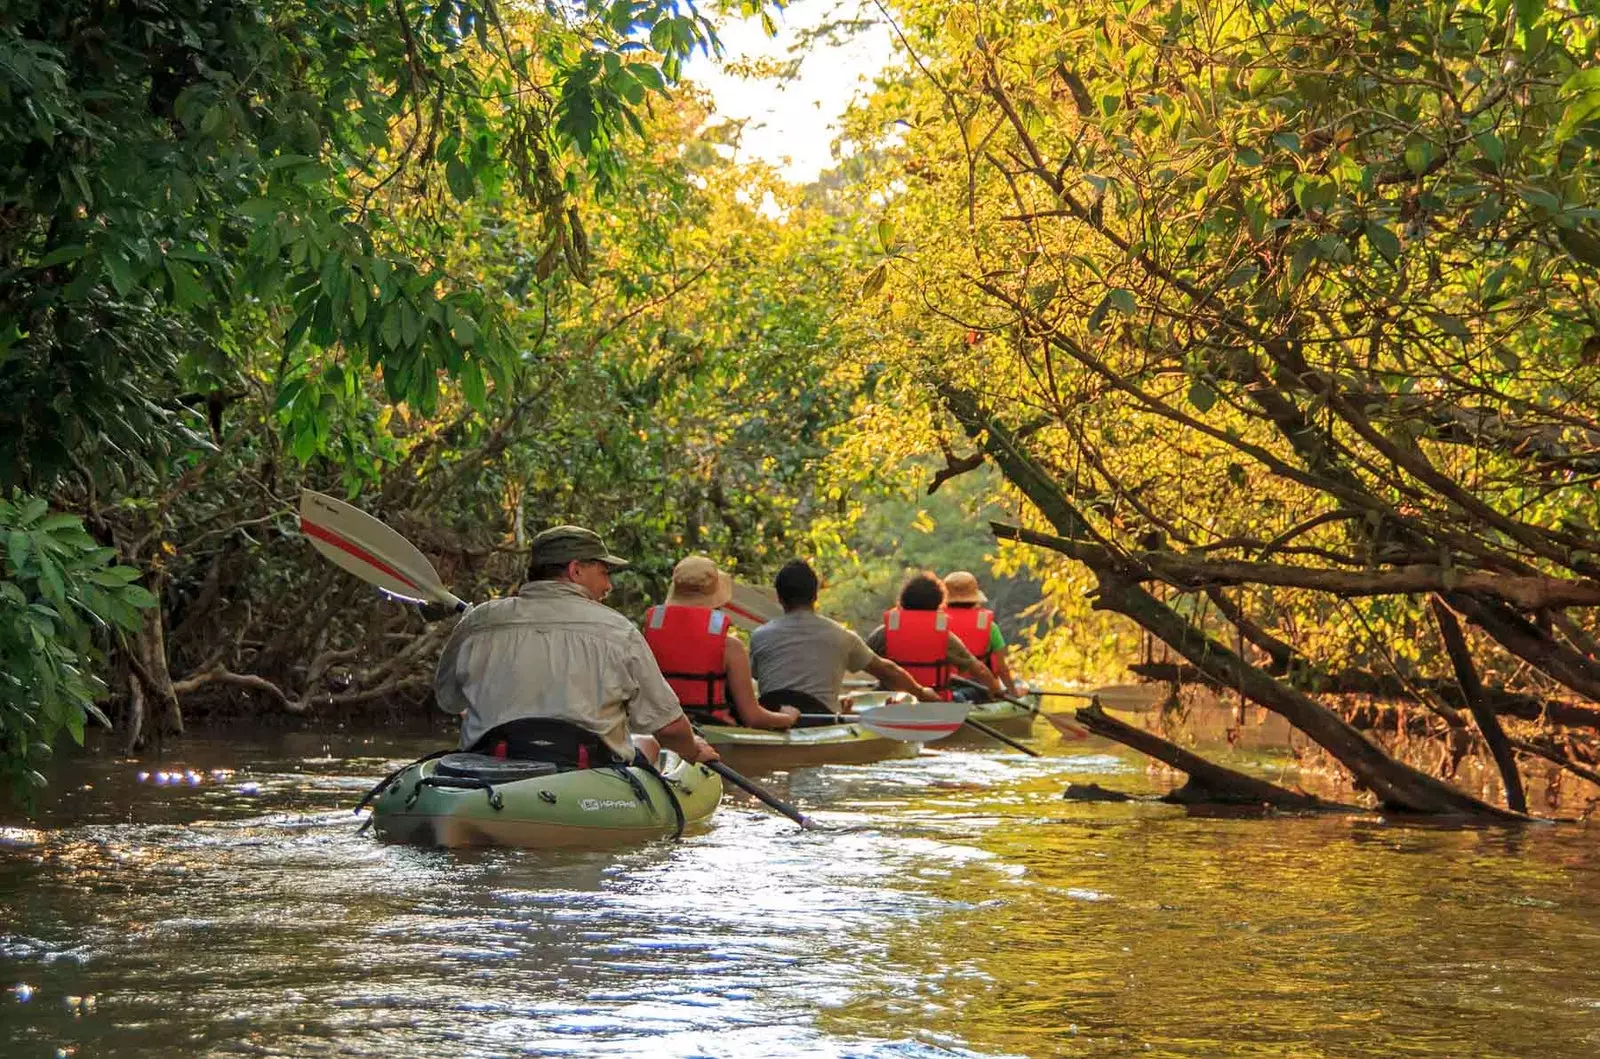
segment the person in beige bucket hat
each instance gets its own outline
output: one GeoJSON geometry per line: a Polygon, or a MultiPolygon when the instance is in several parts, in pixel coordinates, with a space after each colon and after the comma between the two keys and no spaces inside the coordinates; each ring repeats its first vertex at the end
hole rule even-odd
{"type": "Polygon", "coordinates": [[[992,610],[984,606],[988,601],[975,575],[965,569],[944,575],[943,581],[946,591],[946,611],[950,618],[949,628],[974,655],[988,667],[1004,686],[1008,694],[1017,695],[1026,691],[1018,683],[1009,667],[1005,641],[992,610]]]}
{"type": "Polygon", "coordinates": [[[712,559],[704,556],[690,556],[681,560],[673,569],[671,585],[666,598],[666,606],[688,606],[715,609],[723,606],[732,599],[732,577],[720,570],[712,559]]]}
{"type": "Polygon", "coordinates": [[[793,727],[800,713],[793,707],[771,710],[759,705],[752,679],[748,648],[732,631],[730,617],[718,609],[732,599],[732,578],[709,557],[694,555],[680,560],[674,568],[666,602],[647,610],[644,625],[645,641],[692,722],[773,730],[793,727]]]}

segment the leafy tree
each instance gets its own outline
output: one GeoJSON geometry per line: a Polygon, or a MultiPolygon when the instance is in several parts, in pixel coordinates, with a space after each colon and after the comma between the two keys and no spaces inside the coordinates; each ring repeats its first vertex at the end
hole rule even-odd
{"type": "MultiPolygon", "coordinates": [[[[877,152],[854,201],[885,200],[879,263],[863,276],[861,321],[871,355],[910,373],[1035,507],[1032,525],[1002,532],[1054,551],[1101,607],[1124,613],[1165,641],[1209,681],[1240,689],[1313,735],[1384,801],[1419,810],[1483,808],[1433,779],[1389,761],[1338,716],[1303,693],[1387,681],[1436,710],[1441,733],[1465,725],[1459,707],[1471,706],[1489,744],[1507,747],[1494,712],[1518,701],[1516,693],[1600,695],[1592,609],[1596,602],[1594,451],[1600,312],[1594,296],[1600,237],[1593,173],[1599,138],[1595,14],[1566,5],[1507,2],[1184,4],[1131,0],[1060,12],[1022,1],[977,9],[894,8],[909,63],[857,117],[849,136],[877,152]],[[1475,676],[1444,663],[1424,607],[1430,594],[1467,619],[1480,646],[1492,643],[1537,675],[1522,687],[1474,694],[1475,676]],[[1143,586],[1155,582],[1189,602],[1170,606],[1143,586]],[[1250,644],[1259,666],[1224,646],[1238,635],[1250,644]]],[[[1554,743],[1525,740],[1520,748],[1584,767],[1554,743]]],[[[1520,807],[1509,751],[1502,758],[1511,804],[1520,807]]]]}
{"type": "Polygon", "coordinates": [[[45,499],[16,494],[0,501],[0,772],[11,785],[13,795],[24,797],[44,780],[34,768],[63,730],[81,744],[88,716],[109,724],[95,701],[106,689],[94,672],[102,660],[93,635],[97,627],[136,631],[141,624],[140,610],[152,607],[157,601],[137,583],[138,570],[110,564],[115,550],[98,546],[75,515],[50,512],[45,499]]]}

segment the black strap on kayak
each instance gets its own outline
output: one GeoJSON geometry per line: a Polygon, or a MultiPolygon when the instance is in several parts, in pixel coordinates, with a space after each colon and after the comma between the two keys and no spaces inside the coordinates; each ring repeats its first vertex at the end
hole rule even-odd
{"type": "Polygon", "coordinates": [[[443,756],[456,751],[448,748],[432,752],[402,766],[393,771],[382,779],[367,792],[353,809],[353,813],[358,813],[363,809],[394,780],[402,773],[412,767],[443,756]]]}
{"type": "Polygon", "coordinates": [[[490,806],[497,811],[504,809],[503,798],[490,782],[479,777],[459,776],[440,776],[436,774],[418,780],[418,787],[426,786],[450,789],[480,789],[486,791],[490,806]]]}
{"type": "MultiPolygon", "coordinates": [[[[670,782],[641,751],[636,756],[633,765],[655,777],[660,782],[675,813],[676,825],[673,837],[675,841],[680,839],[686,827],[686,817],[681,803],[670,782]]],[[[629,772],[626,766],[622,770],[636,791],[643,799],[646,805],[652,805],[641,782],[629,772]]]]}

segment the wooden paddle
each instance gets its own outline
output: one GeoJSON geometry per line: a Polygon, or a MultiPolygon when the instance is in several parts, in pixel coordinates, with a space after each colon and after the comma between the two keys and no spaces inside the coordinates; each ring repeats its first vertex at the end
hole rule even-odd
{"type": "MultiPolygon", "coordinates": [[[[340,500],[309,490],[302,490],[301,525],[312,545],[335,564],[397,598],[411,602],[437,602],[466,611],[470,606],[445,588],[431,562],[407,540],[374,517],[340,500]]],[[[819,826],[799,811],[719,761],[709,761],[705,765],[808,830],[819,826]]]]}
{"type": "MultiPolygon", "coordinates": [[[[1002,741],[1014,746],[1022,746],[980,722],[969,720],[969,724],[1002,741]]],[[[951,677],[951,684],[967,687],[988,694],[988,689],[983,685],[963,677],[951,677]]],[[[1036,715],[1040,712],[1035,706],[1015,697],[1000,695],[998,699],[1021,707],[1036,715]]],[[[1087,729],[1080,728],[1074,738],[1086,738],[1089,734],[1087,729]]],[[[1033,756],[1041,756],[1038,752],[1026,747],[1021,747],[1033,756]]],[[[1057,724],[1058,729],[1067,734],[1067,729],[1057,724]]]]}
{"type": "Polygon", "coordinates": [[[466,611],[469,605],[445,588],[431,562],[406,539],[369,514],[342,501],[311,490],[301,490],[300,525],[312,545],[330,561],[398,599],[413,603],[435,602],[466,611]]]}
{"type": "Polygon", "coordinates": [[[1122,684],[1086,689],[1082,691],[1072,690],[1033,689],[1033,694],[1048,697],[1068,697],[1093,701],[1097,699],[1103,707],[1133,712],[1142,712],[1158,708],[1167,697],[1168,692],[1164,686],[1132,684],[1122,684]]]}
{"type": "Polygon", "coordinates": [[[783,609],[772,592],[736,580],[732,586],[732,598],[719,609],[727,613],[736,626],[748,632],[782,615],[783,609]]]}

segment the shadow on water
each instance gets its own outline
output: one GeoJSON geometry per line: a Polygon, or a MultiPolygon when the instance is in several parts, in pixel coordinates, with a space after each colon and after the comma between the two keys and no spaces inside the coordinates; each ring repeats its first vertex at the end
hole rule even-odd
{"type": "Polygon", "coordinates": [[[805,769],[767,779],[835,830],[811,834],[732,797],[705,833],[616,852],[438,851],[384,845],[358,834],[348,809],[378,775],[429,748],[421,741],[281,736],[254,742],[191,741],[164,763],[88,755],[63,763],[35,820],[0,831],[0,1027],[8,1056],[443,1055],[852,1056],[1591,1056],[1600,1052],[1600,861],[1584,829],[1440,830],[1365,818],[1225,819],[1154,804],[1079,804],[1058,797],[1068,781],[1150,790],[1144,763],[1109,745],[1058,745],[1042,760],[965,750],[870,766],[805,769]]]}

